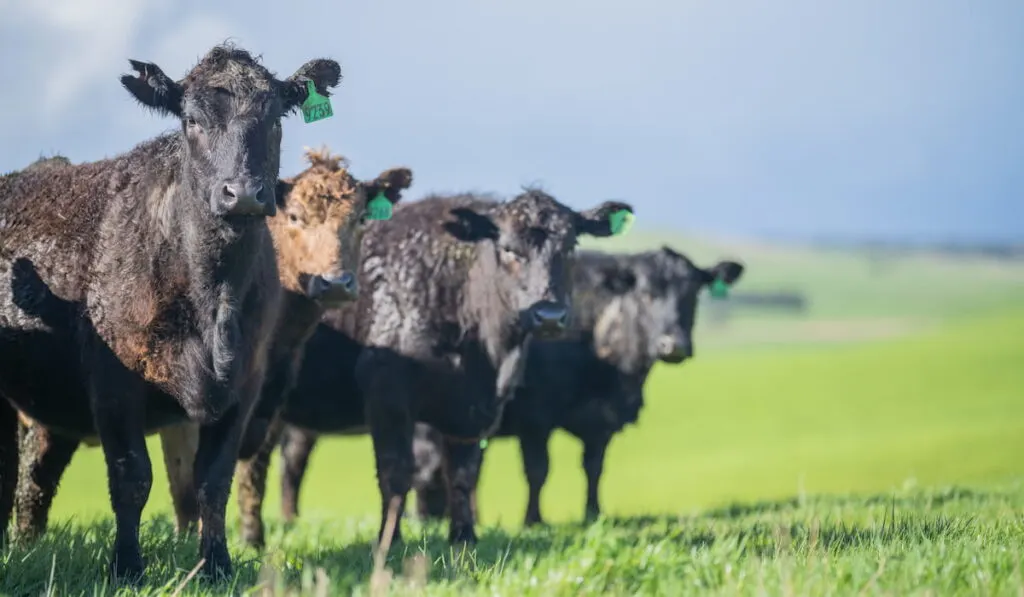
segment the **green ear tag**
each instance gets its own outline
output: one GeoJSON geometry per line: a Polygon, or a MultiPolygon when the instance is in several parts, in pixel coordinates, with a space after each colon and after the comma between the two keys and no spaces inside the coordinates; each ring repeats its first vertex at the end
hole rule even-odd
{"type": "Polygon", "coordinates": [[[725,281],[719,278],[716,278],[710,287],[710,293],[713,298],[720,299],[727,298],[729,286],[725,281]]]}
{"type": "Polygon", "coordinates": [[[367,204],[367,218],[370,220],[389,220],[392,215],[392,204],[381,191],[367,204]]]}
{"type": "Polygon", "coordinates": [[[609,217],[609,221],[612,235],[621,235],[628,231],[632,225],[634,220],[634,214],[628,210],[623,209],[612,213],[609,217]]]}
{"type": "Polygon", "coordinates": [[[313,81],[307,81],[307,97],[301,107],[305,123],[310,123],[333,116],[333,109],[329,98],[318,93],[313,81]]]}
{"type": "Polygon", "coordinates": [[[481,450],[487,449],[486,448],[488,444],[488,440],[485,438],[480,440],[480,445],[479,443],[481,450]]]}

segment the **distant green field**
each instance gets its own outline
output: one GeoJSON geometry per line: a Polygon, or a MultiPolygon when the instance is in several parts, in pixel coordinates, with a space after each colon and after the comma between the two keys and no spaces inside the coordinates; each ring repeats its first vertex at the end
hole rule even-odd
{"type": "MultiPolygon", "coordinates": [[[[722,328],[700,327],[695,360],[680,367],[658,365],[647,387],[648,404],[638,424],[617,437],[610,448],[601,500],[609,519],[588,530],[573,525],[582,516],[584,488],[578,443],[561,434],[552,439],[552,470],[541,503],[555,529],[519,532],[527,491],[514,441],[496,440],[488,449],[479,499],[485,536],[475,568],[440,562],[432,568],[429,594],[686,594],[708,587],[724,594],[766,592],[817,595],[860,591],[906,594],[924,588],[943,594],[1019,594],[1024,529],[1024,268],[977,260],[958,263],[919,256],[894,265],[877,280],[856,257],[787,249],[761,250],[695,243],[691,251],[700,261],[738,255],[749,265],[744,287],[803,289],[815,305],[809,317],[740,316],[722,328]],[[912,322],[891,335],[857,335],[869,327],[899,322],[912,322]],[[898,495],[895,526],[885,518],[892,491],[898,495]],[[970,485],[976,493],[937,489],[951,484],[970,485]]],[[[278,470],[272,469],[268,511],[272,551],[290,556],[288,578],[297,583],[301,560],[326,567],[332,583],[365,592],[370,562],[367,542],[377,525],[379,507],[370,444],[365,437],[324,440],[314,455],[302,496],[302,523],[288,534],[278,521],[278,470]]],[[[103,459],[99,449],[83,449],[74,459],[55,502],[54,521],[73,525],[32,552],[20,547],[0,557],[0,594],[42,591],[51,569],[52,547],[59,547],[55,581],[59,594],[92,592],[112,538],[103,459]]],[[[160,555],[148,590],[158,593],[194,564],[194,543],[176,544],[168,534],[169,499],[157,441],[150,441],[155,483],[147,510],[147,549],[160,555]]],[[[425,544],[432,559],[444,555],[443,529],[430,529],[425,544]]],[[[251,558],[241,569],[238,588],[254,583],[257,566],[251,558]]],[[[233,501],[228,520],[238,520],[233,501]]]]}
{"type": "Polygon", "coordinates": [[[1024,305],[1024,261],[1003,262],[988,258],[951,256],[925,253],[895,257],[875,265],[866,251],[826,249],[743,240],[706,239],[700,236],[675,233],[637,233],[606,239],[586,239],[581,246],[588,249],[628,252],[653,249],[666,244],[694,259],[699,265],[708,266],[724,258],[740,260],[748,267],[737,290],[791,290],[807,294],[811,303],[811,315],[816,318],[878,317],[942,318],[1015,304],[1024,305]]]}

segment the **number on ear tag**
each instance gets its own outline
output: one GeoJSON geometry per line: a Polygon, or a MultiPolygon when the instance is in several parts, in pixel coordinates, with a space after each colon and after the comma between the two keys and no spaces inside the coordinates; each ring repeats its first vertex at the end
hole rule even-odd
{"type": "Polygon", "coordinates": [[[612,235],[618,235],[625,234],[632,226],[634,219],[634,214],[628,210],[623,209],[612,213],[609,217],[609,222],[612,235]]]}
{"type": "Polygon", "coordinates": [[[307,97],[301,107],[302,112],[305,123],[310,123],[333,116],[333,109],[329,98],[318,93],[313,81],[307,81],[307,97]]]}
{"type": "Polygon", "coordinates": [[[381,191],[367,204],[367,218],[370,220],[388,220],[391,218],[393,209],[392,204],[381,191]]]}

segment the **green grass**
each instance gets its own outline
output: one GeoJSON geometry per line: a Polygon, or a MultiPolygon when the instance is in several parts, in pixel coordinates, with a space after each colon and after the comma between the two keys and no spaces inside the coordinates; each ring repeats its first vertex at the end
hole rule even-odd
{"type": "MultiPolygon", "coordinates": [[[[485,529],[475,552],[454,553],[446,544],[442,528],[413,525],[406,544],[393,552],[387,564],[399,573],[391,582],[391,594],[466,595],[695,595],[1019,595],[1024,589],[1024,484],[1017,482],[978,490],[962,487],[900,490],[872,495],[823,496],[739,504],[688,516],[661,515],[603,519],[590,526],[567,524],[515,533],[494,527],[485,529]]],[[[376,520],[305,519],[286,535],[277,534],[273,551],[260,563],[250,552],[238,560],[235,580],[214,586],[186,578],[195,557],[195,542],[174,539],[169,521],[162,517],[145,526],[144,548],[150,557],[147,582],[136,594],[167,594],[182,586],[184,595],[257,594],[264,588],[278,594],[373,594],[366,581],[372,574],[371,546],[376,520]]],[[[7,555],[0,590],[7,594],[130,594],[105,583],[99,571],[106,559],[111,526],[107,523],[89,527],[58,525],[31,551],[18,550],[7,555]]]]}
{"type": "MultiPolygon", "coordinates": [[[[697,338],[698,358],[680,367],[658,366],[648,384],[648,404],[638,424],[617,437],[610,448],[601,495],[607,518],[590,527],[579,525],[585,495],[579,444],[561,433],[552,439],[552,471],[541,501],[550,529],[521,530],[527,488],[514,441],[496,440],[489,447],[479,496],[482,522],[480,547],[453,560],[440,527],[406,523],[407,546],[390,557],[398,573],[405,558],[421,553],[428,563],[427,594],[532,595],[575,594],[858,594],[1024,594],[1024,314],[1013,267],[933,263],[905,283],[914,293],[887,295],[890,285],[856,291],[881,305],[888,296],[890,311],[856,309],[858,299],[831,298],[831,312],[813,314],[805,327],[838,318],[856,329],[888,313],[930,322],[894,338],[834,343],[782,338],[781,331],[797,323],[786,318],[767,334],[781,334],[771,350],[747,350],[756,318],[739,318],[724,329],[702,327],[697,338]],[[987,293],[926,298],[958,284],[974,287],[988,279],[987,293]],[[713,342],[713,336],[731,335],[735,342],[713,342]],[[941,270],[958,280],[942,280],[941,270]]],[[[285,529],[278,519],[277,469],[273,467],[267,505],[270,551],[264,568],[257,553],[232,544],[238,568],[234,584],[208,587],[191,580],[183,593],[205,595],[243,592],[273,568],[281,572],[275,581],[314,594],[317,567],[326,573],[333,593],[367,593],[372,563],[370,552],[379,507],[369,441],[359,437],[325,440],[315,453],[302,497],[302,518],[294,529],[285,529]]],[[[0,552],[0,594],[111,594],[102,577],[112,536],[101,451],[83,448],[75,457],[55,502],[52,531],[41,543],[0,552]]],[[[196,562],[195,539],[174,539],[169,520],[170,504],[157,441],[150,441],[155,483],[145,515],[144,550],[151,564],[142,594],[170,593],[196,562]]],[[[803,255],[803,266],[840,278],[857,269],[829,255],[803,255]]],[[[803,268],[754,253],[781,283],[803,276],[803,268]]],[[[400,577],[392,589],[410,592],[400,577]]],[[[238,520],[233,500],[228,521],[238,520]]]]}

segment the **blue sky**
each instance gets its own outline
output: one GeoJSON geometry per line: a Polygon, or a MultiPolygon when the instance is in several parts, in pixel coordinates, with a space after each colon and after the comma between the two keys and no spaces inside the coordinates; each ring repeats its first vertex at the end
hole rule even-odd
{"type": "Polygon", "coordinates": [[[325,144],[350,158],[355,174],[367,177],[393,165],[408,165],[415,174],[412,198],[430,191],[485,190],[512,195],[522,184],[539,183],[571,206],[585,207],[610,197],[633,201],[640,225],[714,234],[941,240],[1024,240],[1024,2],[1009,0],[774,0],[487,1],[483,0],[261,1],[55,0],[45,3],[0,0],[0,60],[1,171],[20,168],[40,155],[60,151],[78,162],[113,155],[174,124],[140,110],[116,82],[130,57],[155,62],[177,79],[212,45],[227,38],[263,56],[267,66],[285,77],[310,57],[332,56],[341,63],[345,78],[334,101],[335,118],[307,125],[295,116],[285,126],[283,175],[300,170],[302,147],[325,144]]]}

